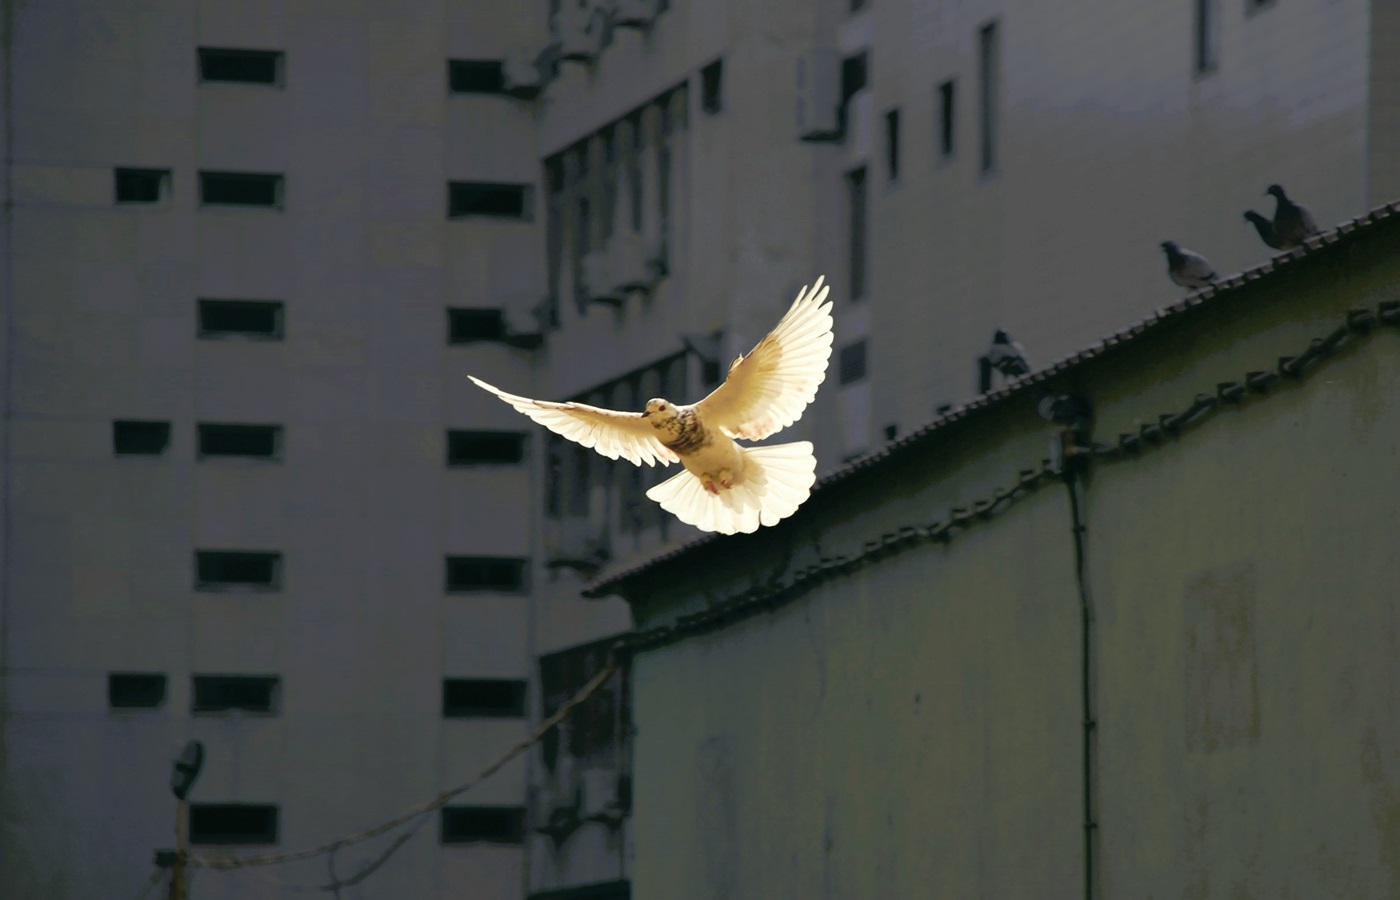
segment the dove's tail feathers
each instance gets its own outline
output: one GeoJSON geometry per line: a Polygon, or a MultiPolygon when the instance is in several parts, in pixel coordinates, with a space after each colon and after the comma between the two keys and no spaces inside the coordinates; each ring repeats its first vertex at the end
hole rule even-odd
{"type": "Polygon", "coordinates": [[[683,471],[647,491],[647,496],[681,520],[702,530],[727,534],[755,532],[761,525],[771,526],[790,515],[806,500],[815,481],[816,460],[811,443],[804,441],[779,445],[742,448],[745,460],[741,480],[732,488],[713,495],[705,491],[701,479],[688,471],[683,471]]]}

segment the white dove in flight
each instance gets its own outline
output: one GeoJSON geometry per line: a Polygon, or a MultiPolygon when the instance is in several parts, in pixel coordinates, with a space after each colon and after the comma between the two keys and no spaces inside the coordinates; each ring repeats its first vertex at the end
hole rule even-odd
{"type": "Polygon", "coordinates": [[[647,496],[688,524],[706,531],[728,534],[755,532],[760,525],[771,526],[794,512],[808,497],[815,478],[816,459],[810,441],[754,447],[741,447],[734,439],[756,442],[798,421],[824,379],[833,344],[831,303],[826,301],[829,290],[820,276],[809,291],[805,286],[775,328],[746,355],[733,360],[724,383],[697,403],[682,406],[660,398],[648,400],[644,413],[615,411],[575,402],[540,401],[510,394],[469,375],[472,381],[552,431],[612,459],[624,458],[635,465],[680,462],[686,470],[647,490],[647,496]]]}

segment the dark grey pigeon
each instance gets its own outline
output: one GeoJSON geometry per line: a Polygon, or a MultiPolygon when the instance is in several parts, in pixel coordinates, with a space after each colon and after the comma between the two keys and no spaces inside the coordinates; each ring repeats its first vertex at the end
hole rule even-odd
{"type": "Polygon", "coordinates": [[[1023,346],[1010,338],[1004,330],[998,329],[995,333],[993,342],[986,356],[988,363],[1007,378],[1023,376],[1030,373],[1031,369],[1026,358],[1023,346]]]}
{"type": "Polygon", "coordinates": [[[1262,241],[1269,247],[1275,249],[1282,249],[1280,242],[1274,232],[1272,221],[1260,213],[1251,209],[1246,211],[1242,216],[1253,225],[1262,241]]]}
{"type": "Polygon", "coordinates": [[[1308,237],[1319,234],[1320,230],[1310,212],[1304,207],[1290,200],[1281,186],[1277,184],[1271,184],[1265,193],[1273,196],[1277,202],[1272,228],[1276,239],[1278,249],[1288,250],[1302,245],[1308,237]]]}
{"type": "Polygon", "coordinates": [[[1192,290],[1202,288],[1214,281],[1217,276],[1211,264],[1202,256],[1187,249],[1181,248],[1175,241],[1164,241],[1161,245],[1167,256],[1169,276],[1174,283],[1192,290]]]}

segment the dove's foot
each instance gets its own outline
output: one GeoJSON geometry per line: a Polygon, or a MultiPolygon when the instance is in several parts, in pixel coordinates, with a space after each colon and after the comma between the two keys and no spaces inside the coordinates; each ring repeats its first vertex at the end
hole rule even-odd
{"type": "Polygon", "coordinates": [[[705,490],[709,493],[718,495],[719,491],[714,481],[707,478],[702,483],[705,490]]]}

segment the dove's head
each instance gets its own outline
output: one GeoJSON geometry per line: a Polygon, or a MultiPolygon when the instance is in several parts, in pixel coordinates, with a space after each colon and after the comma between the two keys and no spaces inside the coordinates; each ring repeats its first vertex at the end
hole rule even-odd
{"type": "Polygon", "coordinates": [[[1168,240],[1161,242],[1161,247],[1169,255],[1173,255],[1180,252],[1179,246],[1176,242],[1168,240]]]}
{"type": "Polygon", "coordinates": [[[653,398],[647,402],[642,418],[648,418],[654,427],[659,428],[675,419],[678,414],[674,405],[663,399],[653,398]]]}
{"type": "Polygon", "coordinates": [[[1266,195],[1271,195],[1277,199],[1282,200],[1286,199],[1285,191],[1280,184],[1271,184],[1266,190],[1266,195]]]}

